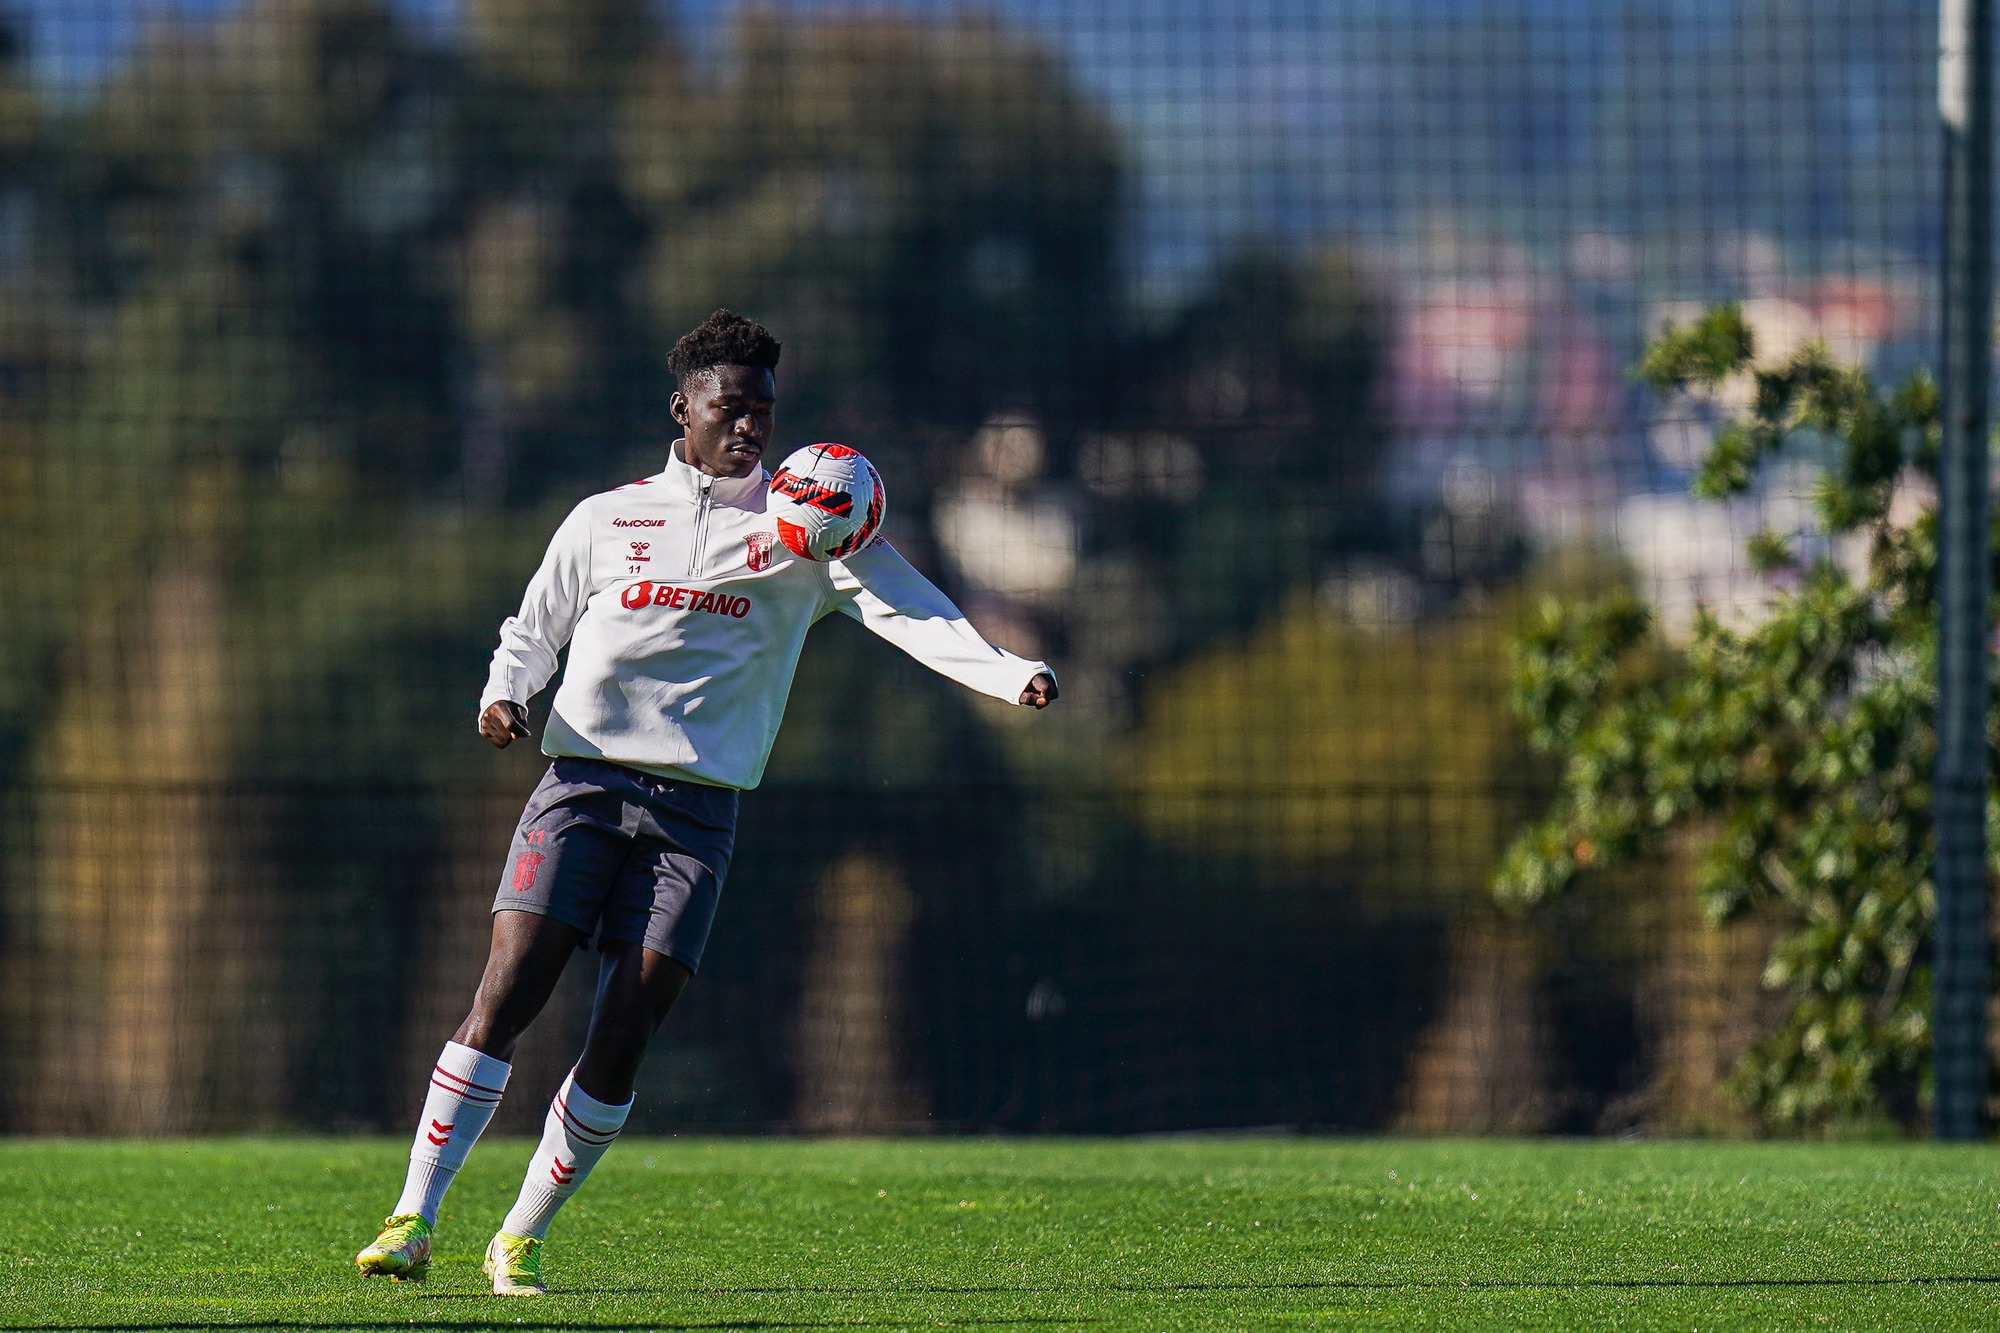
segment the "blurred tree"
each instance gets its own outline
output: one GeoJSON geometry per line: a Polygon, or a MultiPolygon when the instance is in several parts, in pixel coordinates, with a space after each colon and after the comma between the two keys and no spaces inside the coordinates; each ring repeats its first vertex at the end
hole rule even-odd
{"type": "Polygon", "coordinates": [[[1337,492],[1366,492],[1383,440],[1370,410],[1386,321],[1381,302],[1350,253],[1333,248],[1302,257],[1250,250],[1220,268],[1208,290],[1185,310],[1152,350],[1152,361],[1170,383],[1148,406],[1171,415],[1187,429],[1229,437],[1250,433],[1263,445],[1257,464],[1285,469],[1321,471],[1337,492]]]}
{"type": "Polygon", "coordinates": [[[1210,650],[1148,682],[1126,772],[1132,804],[1150,835],[1187,856],[1248,867],[1266,886],[1254,920],[1265,931],[1290,929],[1291,918],[1309,919],[1323,894],[1346,897],[1357,920],[1422,915],[1440,938],[1433,986],[1400,1081],[1399,1123],[1422,1132],[1592,1130],[1613,1097],[1628,1091],[1632,1034],[1619,1015],[1631,999],[1600,979],[1630,955],[1630,940],[1564,923],[1520,925],[1479,902],[1491,864],[1548,791],[1548,775],[1531,757],[1506,710],[1508,642],[1542,596],[1604,588],[1619,578],[1618,567],[1588,553],[1550,564],[1496,598],[1470,597],[1435,619],[1363,619],[1367,597],[1294,596],[1283,613],[1236,646],[1210,650]],[[1563,1013],[1561,988],[1551,985],[1561,959],[1569,986],[1603,992],[1595,1014],[1563,1013]]]}
{"type": "MultiPolygon", "coordinates": [[[[32,568],[34,512],[40,445],[40,406],[55,319],[47,306],[52,295],[37,268],[36,230],[49,201],[53,147],[28,67],[27,22],[12,10],[0,9],[0,579],[32,568]]],[[[37,686],[33,680],[42,607],[30,584],[9,579],[0,598],[0,791],[5,789],[28,733],[37,686]]]]}
{"type": "Polygon", "coordinates": [[[1132,754],[1133,793],[1154,836],[1192,851],[1256,860],[1283,874],[1343,872],[1400,897],[1426,892],[1457,902],[1478,891],[1487,868],[1535,796],[1533,776],[1507,712],[1503,686],[1510,608],[1470,607],[1434,622],[1384,626],[1359,624],[1302,596],[1240,647],[1215,650],[1150,680],[1132,754]],[[1427,830],[1421,857],[1407,854],[1410,830],[1427,830]]]}
{"type": "MultiPolygon", "coordinates": [[[[443,472],[449,404],[423,369],[440,366],[438,302],[409,279],[419,269],[412,218],[376,230],[346,187],[388,139],[428,65],[376,7],[333,1],[257,5],[207,32],[173,32],[148,47],[63,134],[61,162],[39,230],[44,304],[65,336],[47,363],[25,519],[3,552],[25,619],[22,754],[33,764],[35,876],[11,962],[44,982],[31,1002],[35,1104],[21,1109],[40,1122],[147,1131],[289,1115],[288,1050],[271,1026],[301,993],[268,965],[289,929],[286,899],[325,886],[275,873],[280,832],[242,814],[243,782],[284,745],[294,770],[323,776],[354,739],[265,721],[298,719],[301,684],[344,660],[329,630],[360,638],[404,609],[465,602],[464,590],[407,583],[408,521],[388,499],[443,472]],[[377,598],[379,619],[362,629],[333,617],[302,636],[285,623],[353,556],[348,574],[377,598]],[[277,579],[283,598],[263,605],[252,590],[277,579]],[[221,1085],[240,1088],[224,1109],[207,1101],[221,1085]]],[[[420,663],[392,651],[373,662],[376,688],[394,691],[420,663]]]]}
{"type": "MultiPolygon", "coordinates": [[[[603,109],[624,93],[629,76],[664,40],[654,8],[639,0],[472,0],[467,12],[469,44],[478,62],[516,86],[507,99],[522,122],[538,121],[553,130],[551,99],[572,112],[586,108],[603,109]]],[[[602,133],[603,120],[592,127],[602,133]]]]}
{"type": "Polygon", "coordinates": [[[1115,369],[1114,243],[1122,178],[1121,150],[1101,110],[1083,97],[1052,54],[989,23],[845,19],[811,22],[773,15],[745,19],[727,73],[692,79],[678,66],[656,66],[632,106],[621,139],[626,185],[658,223],[649,283],[662,332],[677,332],[725,300],[758,312],[793,339],[787,361],[788,413],[814,420],[947,425],[968,430],[999,406],[1016,406],[1067,421],[1115,369]]]}
{"type": "Polygon", "coordinates": [[[1719,307],[1692,326],[1668,329],[1649,349],[1638,370],[1658,392],[1747,390],[1748,413],[1719,431],[1695,482],[1696,494],[1719,499],[1749,490],[1763,462],[1803,439],[1831,443],[1836,453],[1813,498],[1823,531],[1866,541],[1867,572],[1854,574],[1830,557],[1804,561],[1799,533],[1762,532],[1747,549],[1752,564],[1782,580],[1761,623],[1734,629],[1704,612],[1686,649],[1670,652],[1654,633],[1647,609],[1626,592],[1593,601],[1550,598],[1515,648],[1515,705],[1536,748],[1564,764],[1554,806],[1510,846],[1492,882],[1501,902],[1524,907],[1560,896],[1581,878],[1662,853],[1690,833],[1699,847],[1698,895],[1712,923],[1768,912],[1781,924],[1764,967],[1764,984],[1787,1000],[1782,1020],[1739,1063],[1733,1089],[1773,1129],[1834,1128],[1888,1115],[1910,1122],[1921,1105],[1929,1040],[1925,940],[1931,916],[1929,797],[1933,734],[1935,513],[1920,499],[1935,464],[1937,393],[1921,372],[1889,395],[1812,344],[1780,365],[1757,365],[1750,331],[1736,307],[1719,307]]]}
{"type": "MultiPolygon", "coordinates": [[[[1194,613],[1184,620],[1186,640],[1198,641],[1217,631],[1241,631],[1272,613],[1280,599],[1321,576],[1330,556],[1383,542],[1376,472],[1387,439],[1375,408],[1388,318],[1383,302],[1349,253],[1335,249],[1299,258],[1251,251],[1221,268],[1210,291],[1188,308],[1148,358],[1163,383],[1138,410],[1175,422],[1199,448],[1210,480],[1181,530],[1174,554],[1178,602],[1194,613]]],[[[1155,514],[1128,511],[1120,517],[1155,541],[1160,526],[1155,514]]]]}

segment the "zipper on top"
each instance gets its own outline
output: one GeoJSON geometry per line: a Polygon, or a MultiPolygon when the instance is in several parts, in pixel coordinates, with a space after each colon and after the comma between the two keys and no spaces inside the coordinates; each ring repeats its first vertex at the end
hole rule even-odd
{"type": "Polygon", "coordinates": [[[705,473],[700,473],[700,495],[688,567],[688,576],[697,577],[702,574],[703,556],[706,540],[706,530],[711,507],[714,478],[705,473]]]}

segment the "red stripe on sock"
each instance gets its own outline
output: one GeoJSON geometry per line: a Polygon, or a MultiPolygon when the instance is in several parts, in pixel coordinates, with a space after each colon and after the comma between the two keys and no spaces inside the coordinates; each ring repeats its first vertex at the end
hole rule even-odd
{"type": "Polygon", "coordinates": [[[564,1123],[573,1133],[595,1145],[606,1144],[614,1140],[620,1132],[619,1128],[607,1131],[586,1126],[574,1113],[559,1094],[554,1100],[554,1105],[564,1123]]]}
{"type": "Polygon", "coordinates": [[[434,1067],[434,1074],[442,1076],[462,1085],[467,1089],[491,1095],[496,1098],[502,1095],[503,1089],[485,1087],[445,1069],[440,1063],[434,1067]]]}
{"type": "Polygon", "coordinates": [[[608,1131],[593,1130],[584,1126],[569,1109],[559,1093],[552,1103],[562,1121],[571,1132],[591,1146],[606,1146],[618,1136],[619,1130],[608,1131]]]}
{"type": "Polygon", "coordinates": [[[431,1082],[433,1086],[450,1094],[471,1105],[497,1106],[502,1098],[497,1096],[485,1097],[463,1092],[458,1088],[434,1078],[431,1082]]]}

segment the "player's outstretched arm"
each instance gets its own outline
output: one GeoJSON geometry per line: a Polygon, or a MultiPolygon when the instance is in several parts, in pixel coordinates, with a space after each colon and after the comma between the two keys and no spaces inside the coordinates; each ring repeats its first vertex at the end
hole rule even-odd
{"type": "Polygon", "coordinates": [[[831,605],[928,667],[972,689],[998,699],[1040,709],[1058,696],[1054,672],[1046,663],[1024,659],[989,644],[966,619],[961,611],[888,543],[878,540],[862,551],[828,565],[831,605]]]}

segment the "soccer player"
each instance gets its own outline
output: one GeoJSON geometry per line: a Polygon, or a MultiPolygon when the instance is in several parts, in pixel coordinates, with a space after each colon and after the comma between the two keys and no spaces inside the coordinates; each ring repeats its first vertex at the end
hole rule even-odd
{"type": "Polygon", "coordinates": [[[525,704],[551,680],[565,642],[570,654],[542,742],[553,763],[529,799],[513,838],[493,909],[490,952],[470,1010],[435,1063],[402,1194],[377,1239],[356,1256],[361,1273],[419,1282],[426,1276],[440,1201],[503,1097],[515,1044],[546,1003],[572,953],[595,937],[601,956],[597,994],[582,1054],[555,1094],[517,1201],[486,1248],[484,1267],[498,1295],[544,1295],[539,1254],[552,1219],[616,1139],[631,1109],[635,1077],[648,1042],[699,965],[731,855],[739,792],[759,784],[809,626],[833,610],[849,615],[934,670],[983,693],[1040,710],[1059,694],[1051,669],[991,647],[939,591],[882,540],[838,562],[800,560],[773,538],[762,459],[772,436],[780,344],[760,325],[721,309],[671,349],[671,414],[681,431],[661,473],[582,501],[559,527],[516,615],[504,622],[480,707],[479,734],[499,749],[529,735],[525,704]]]}

